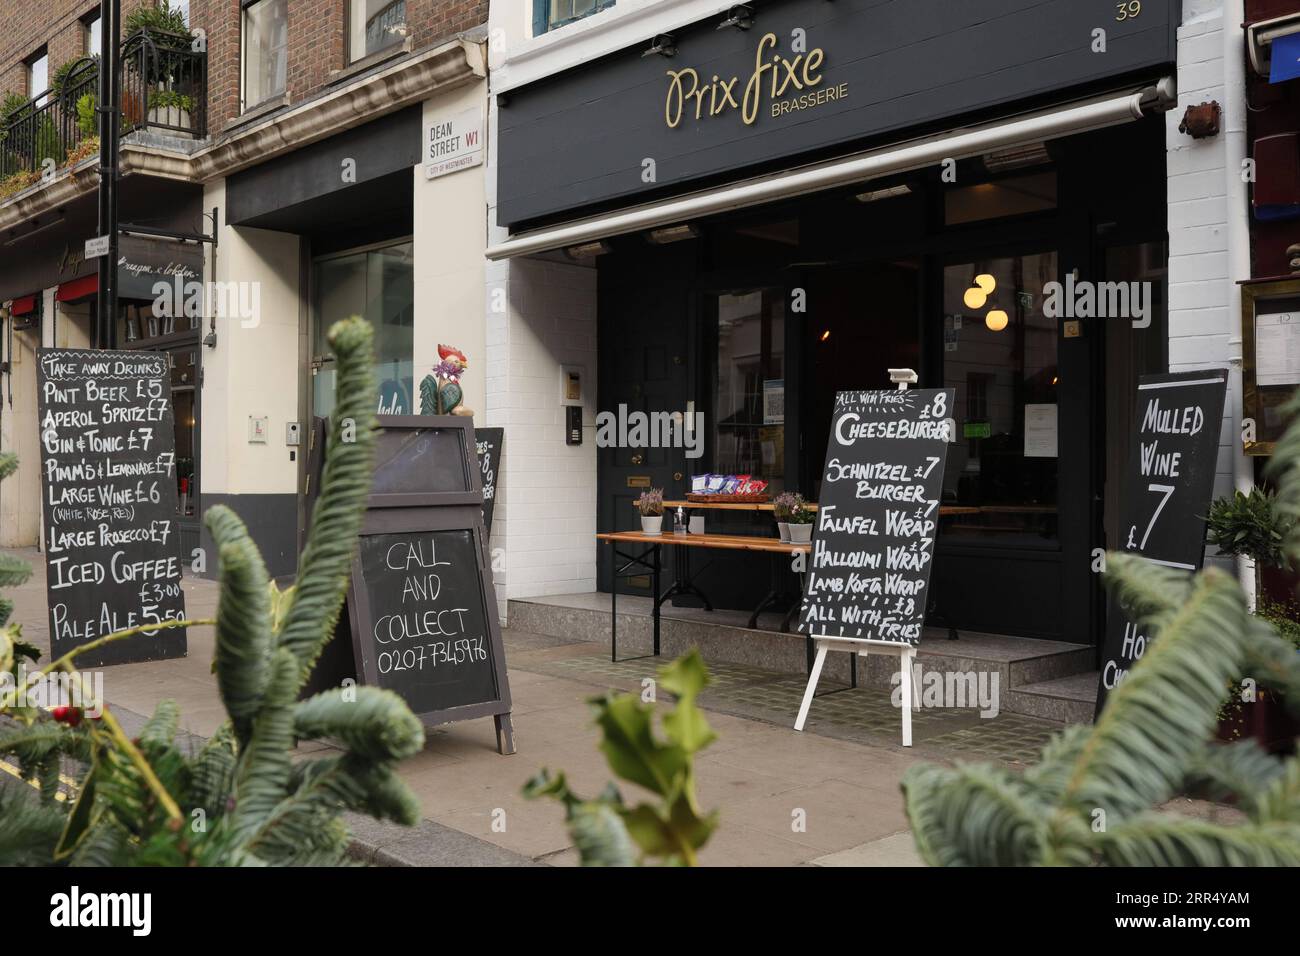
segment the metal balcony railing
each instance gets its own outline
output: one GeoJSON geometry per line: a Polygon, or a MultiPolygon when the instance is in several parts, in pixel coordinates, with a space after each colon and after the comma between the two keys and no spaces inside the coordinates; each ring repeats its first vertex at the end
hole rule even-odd
{"type": "MultiPolygon", "coordinates": [[[[166,135],[198,139],[206,136],[207,53],[193,51],[191,37],[154,31],[133,33],[122,45],[120,86],[122,103],[122,135],[141,129],[153,130],[166,135]]],[[[17,108],[0,126],[0,201],[5,197],[4,182],[16,174],[38,175],[49,158],[58,168],[83,156],[87,142],[98,136],[98,58],[84,58],[73,67],[55,88],[17,108]]]]}

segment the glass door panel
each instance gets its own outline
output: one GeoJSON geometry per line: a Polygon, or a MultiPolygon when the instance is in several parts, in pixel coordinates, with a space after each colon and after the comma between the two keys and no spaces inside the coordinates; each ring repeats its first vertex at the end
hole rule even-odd
{"type": "Polygon", "coordinates": [[[376,375],[380,394],[377,410],[378,414],[409,415],[419,413],[413,379],[413,263],[411,242],[315,260],[313,272],[313,415],[328,416],[334,408],[335,373],[326,335],[333,322],[354,315],[362,315],[373,325],[375,334],[376,375]]]}
{"type": "Polygon", "coordinates": [[[1043,314],[1044,286],[1057,280],[1057,256],[1055,251],[988,259],[947,266],[944,272],[944,385],[956,389],[957,440],[950,450],[944,485],[945,504],[963,507],[945,526],[945,534],[952,543],[980,543],[999,546],[1058,548],[1058,400],[1057,321],[1043,314]]]}

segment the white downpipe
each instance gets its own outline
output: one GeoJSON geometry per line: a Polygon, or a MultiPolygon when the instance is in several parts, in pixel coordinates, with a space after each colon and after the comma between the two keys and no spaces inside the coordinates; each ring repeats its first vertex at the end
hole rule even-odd
{"type": "Polygon", "coordinates": [[[523,234],[487,248],[486,257],[493,260],[548,251],[628,233],[678,223],[790,197],[863,182],[875,178],[935,165],[946,159],[964,159],[1011,146],[1055,138],[1141,119],[1147,112],[1168,109],[1175,97],[1172,78],[1146,89],[964,131],[958,131],[780,173],[708,191],[523,234]]]}
{"type": "MultiPolygon", "coordinates": [[[[1243,358],[1241,292],[1237,282],[1249,278],[1251,269],[1248,186],[1243,175],[1244,163],[1247,157],[1247,115],[1245,91],[1245,32],[1242,27],[1245,17],[1243,0],[1224,0],[1222,14],[1224,93],[1222,108],[1222,131],[1225,153],[1227,269],[1229,341],[1229,398],[1232,410],[1233,477],[1235,489],[1247,494],[1254,485],[1254,470],[1250,457],[1245,454],[1242,441],[1244,411],[1242,370],[1243,358]]],[[[1236,561],[1238,578],[1251,610],[1255,608],[1256,570],[1253,560],[1241,555],[1236,561]]]]}

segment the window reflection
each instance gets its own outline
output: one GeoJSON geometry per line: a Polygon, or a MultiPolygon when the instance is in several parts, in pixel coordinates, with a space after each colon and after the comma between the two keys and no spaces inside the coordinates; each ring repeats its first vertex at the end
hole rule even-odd
{"type": "Polygon", "coordinates": [[[958,441],[951,447],[945,478],[945,504],[962,506],[945,527],[949,536],[1002,545],[1056,546],[1057,532],[1056,507],[1058,478],[1057,435],[1057,321],[1043,314],[1043,288],[1057,278],[1057,257],[1054,251],[1024,256],[993,259],[946,267],[944,279],[944,386],[955,388],[958,441]]]}
{"type": "Polygon", "coordinates": [[[772,289],[717,296],[716,304],[717,351],[714,440],[714,473],[742,474],[768,481],[767,493],[778,494],[783,488],[785,430],[784,299],[772,289]]]}

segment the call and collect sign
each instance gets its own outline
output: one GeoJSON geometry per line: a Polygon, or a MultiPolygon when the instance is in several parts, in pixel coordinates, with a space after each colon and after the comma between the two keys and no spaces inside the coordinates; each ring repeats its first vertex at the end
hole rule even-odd
{"type": "Polygon", "coordinates": [[[454,115],[437,117],[425,127],[424,146],[424,160],[426,179],[433,179],[482,164],[484,160],[483,129],[482,109],[475,107],[454,115]]]}

